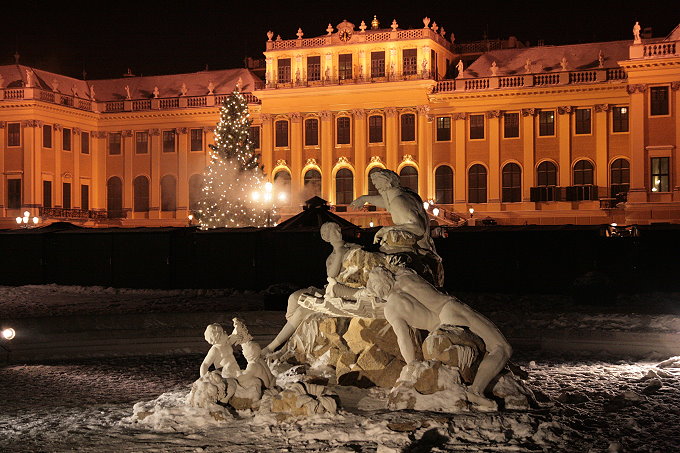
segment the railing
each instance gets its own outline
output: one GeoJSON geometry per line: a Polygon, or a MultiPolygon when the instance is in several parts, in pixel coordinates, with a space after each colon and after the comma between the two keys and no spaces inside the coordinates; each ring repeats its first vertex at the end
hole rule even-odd
{"type": "Polygon", "coordinates": [[[489,78],[480,78],[478,79],[464,79],[464,86],[466,91],[471,90],[480,90],[489,88],[489,78]]]}
{"type": "Polygon", "coordinates": [[[524,76],[512,76],[510,77],[499,77],[499,88],[513,88],[520,87],[524,86],[524,76]]]}
{"type": "Polygon", "coordinates": [[[151,101],[152,100],[149,99],[145,100],[136,100],[132,101],[132,104],[133,110],[146,110],[151,109],[151,101]]]}
{"type": "Polygon", "coordinates": [[[178,108],[179,106],[179,98],[163,98],[165,99],[160,99],[159,104],[159,105],[161,109],[165,109],[178,108]]]}
{"type": "Polygon", "coordinates": [[[39,99],[43,101],[54,103],[55,101],[55,93],[53,92],[45,91],[41,90],[40,92],[39,99]]]}
{"type": "Polygon", "coordinates": [[[5,99],[15,100],[18,99],[24,99],[24,90],[22,89],[5,89],[4,96],[5,99]]]}
{"type": "Polygon", "coordinates": [[[579,72],[569,72],[569,83],[589,83],[596,82],[597,76],[596,71],[583,71],[579,72]]]}
{"type": "Polygon", "coordinates": [[[543,85],[554,85],[559,84],[559,74],[554,74],[538,74],[534,75],[534,85],[540,86],[543,85]]]}
{"type": "Polygon", "coordinates": [[[114,101],[110,102],[106,102],[105,107],[105,112],[119,112],[124,110],[124,102],[122,101],[114,101]]]}
{"type": "Polygon", "coordinates": [[[79,209],[55,208],[40,207],[39,210],[39,216],[44,217],[62,219],[87,219],[100,220],[107,219],[108,215],[106,211],[99,211],[79,209]]]}
{"type": "Polygon", "coordinates": [[[455,81],[453,80],[444,80],[446,81],[441,81],[436,84],[433,88],[432,92],[434,93],[443,92],[447,92],[454,91],[455,89],[455,81]]]}
{"type": "MultiPolygon", "coordinates": [[[[288,88],[311,87],[353,84],[398,81],[427,80],[434,80],[435,75],[427,71],[425,73],[421,72],[414,74],[387,74],[383,77],[371,77],[367,75],[344,78],[340,78],[336,76],[325,77],[320,80],[310,81],[306,80],[294,81],[284,83],[272,82],[267,83],[264,87],[258,89],[283,89],[288,88]]],[[[257,104],[262,101],[253,96],[257,104]]],[[[249,97],[244,93],[247,98],[249,97]]]]}
{"type": "Polygon", "coordinates": [[[607,72],[607,79],[610,80],[622,80],[627,78],[627,74],[623,68],[615,68],[613,69],[608,69],[607,72]]]}
{"type": "Polygon", "coordinates": [[[677,45],[678,41],[672,41],[668,42],[662,42],[644,45],[643,54],[644,57],[648,58],[664,56],[673,56],[677,55],[678,46],[677,45]]]}
{"type": "Polygon", "coordinates": [[[503,48],[503,42],[500,40],[484,40],[470,43],[459,44],[453,45],[453,51],[458,54],[477,53],[481,53],[486,52],[491,50],[495,50],[503,48]]]}
{"type": "MultiPolygon", "coordinates": [[[[207,100],[206,96],[199,96],[197,97],[188,97],[187,100],[187,106],[190,107],[203,107],[207,105],[207,100]]],[[[217,99],[216,100],[216,102],[220,102],[217,99]]]]}

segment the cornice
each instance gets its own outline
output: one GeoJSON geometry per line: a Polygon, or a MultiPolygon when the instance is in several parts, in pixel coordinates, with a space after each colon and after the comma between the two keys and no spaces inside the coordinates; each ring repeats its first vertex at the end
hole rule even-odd
{"type": "Polygon", "coordinates": [[[628,83],[615,84],[596,86],[582,86],[560,87],[552,86],[529,89],[497,90],[466,92],[460,92],[438,93],[428,95],[431,102],[443,102],[453,99],[460,100],[464,99],[487,98],[492,98],[518,96],[524,96],[547,95],[565,93],[590,92],[607,91],[621,90],[625,92],[628,83]]]}

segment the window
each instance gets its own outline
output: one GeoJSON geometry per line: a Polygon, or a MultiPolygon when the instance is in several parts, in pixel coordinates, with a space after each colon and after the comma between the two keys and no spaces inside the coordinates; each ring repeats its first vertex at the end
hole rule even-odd
{"type": "Polygon", "coordinates": [[[336,174],[336,204],[341,205],[347,205],[353,201],[353,175],[352,171],[346,168],[341,168],[336,174]]]}
{"type": "Polygon", "coordinates": [[[576,109],[575,114],[575,134],[591,134],[591,109],[576,109]]]}
{"type": "Polygon", "coordinates": [[[139,176],[134,179],[133,183],[134,201],[133,206],[134,212],[149,212],[149,184],[148,179],[144,176],[139,176]]]}
{"type": "Polygon", "coordinates": [[[43,147],[48,148],[52,148],[52,126],[48,125],[44,125],[43,128],[43,147]]]}
{"type": "Polygon", "coordinates": [[[176,211],[176,178],[172,175],[164,175],[161,179],[161,211],[176,211]]]}
{"type": "Polygon", "coordinates": [[[256,149],[260,149],[261,145],[260,144],[260,126],[251,126],[249,129],[249,137],[252,144],[252,148],[256,150],[256,149]]]}
{"type": "Polygon", "coordinates": [[[404,49],[402,54],[403,58],[403,75],[413,75],[417,74],[417,69],[418,65],[417,60],[417,49],[404,49]]]}
{"type": "Polygon", "coordinates": [[[630,176],[630,165],[628,160],[620,158],[612,162],[610,169],[610,197],[622,199],[629,190],[630,176]]]}
{"type": "Polygon", "coordinates": [[[81,209],[85,210],[89,210],[89,185],[81,184],[81,209]]]}
{"type": "Polygon", "coordinates": [[[403,114],[401,117],[401,141],[404,142],[411,141],[415,141],[415,114],[403,114]]]}
{"type": "Polygon", "coordinates": [[[484,124],[484,115],[479,114],[477,115],[470,115],[469,120],[470,118],[469,128],[470,126],[469,136],[471,140],[480,139],[484,139],[485,135],[484,124]]]}
{"type": "Polygon", "coordinates": [[[318,146],[319,142],[318,131],[319,127],[319,123],[318,119],[306,119],[305,122],[305,146],[318,146]]]}
{"type": "Polygon", "coordinates": [[[437,117],[436,122],[437,129],[436,134],[436,141],[451,141],[451,117],[437,117]]]}
{"type": "Polygon", "coordinates": [[[650,87],[650,116],[658,116],[669,115],[669,86],[658,86],[656,87],[650,87]]]}
{"type": "Polygon", "coordinates": [[[52,206],[52,182],[50,181],[43,181],[43,207],[47,208],[51,208],[52,206]]]}
{"type": "Polygon", "coordinates": [[[278,83],[291,83],[291,60],[288,58],[284,59],[278,59],[278,83]]]}
{"type": "Polygon", "coordinates": [[[594,168],[592,163],[586,160],[578,160],[574,166],[573,175],[574,185],[590,185],[594,184],[594,168]]]}
{"type": "Polygon", "coordinates": [[[374,115],[369,117],[368,121],[369,125],[369,143],[383,143],[383,117],[379,115],[374,115]]]}
{"type": "Polygon", "coordinates": [[[368,173],[368,195],[378,195],[379,193],[374,184],[371,178],[371,175],[376,172],[382,169],[380,168],[382,167],[373,167],[368,173]]]}
{"type": "Polygon", "coordinates": [[[503,113],[504,131],[504,138],[515,138],[519,137],[519,113],[503,113]]]}
{"type": "Polygon", "coordinates": [[[503,167],[502,174],[502,202],[521,202],[521,168],[515,163],[508,163],[503,167]]]}
{"type": "Polygon", "coordinates": [[[65,209],[71,209],[71,183],[67,183],[65,182],[63,183],[62,194],[63,199],[62,203],[62,207],[65,209]]]}
{"type": "Polygon", "coordinates": [[[72,130],[69,128],[63,128],[62,133],[62,149],[65,151],[71,151],[72,149],[72,130]]]}
{"type": "Polygon", "coordinates": [[[190,130],[190,151],[203,151],[203,130],[199,128],[195,128],[190,130]]]}
{"type": "Polygon", "coordinates": [[[113,176],[107,182],[107,209],[109,218],[120,218],[124,216],[123,212],[122,193],[122,182],[120,178],[113,176]]]}
{"type": "Polygon", "coordinates": [[[555,135],[555,111],[539,111],[539,136],[551,136],[555,135]]]}
{"type": "Polygon", "coordinates": [[[115,132],[117,133],[109,133],[109,155],[121,155],[121,133],[115,132]]]}
{"type": "Polygon", "coordinates": [[[286,194],[284,199],[279,198],[277,204],[286,206],[290,205],[291,181],[291,176],[289,172],[285,170],[282,170],[277,172],[274,176],[273,181],[277,193],[282,194],[286,194]]]}
{"type": "Polygon", "coordinates": [[[337,144],[350,144],[350,117],[338,117],[336,121],[337,123],[337,144]]]}
{"type": "Polygon", "coordinates": [[[385,51],[376,51],[371,53],[371,77],[376,78],[381,77],[385,77],[385,51]]]}
{"type": "Polygon", "coordinates": [[[21,146],[21,123],[7,123],[7,146],[21,146]]]}
{"type": "Polygon", "coordinates": [[[479,164],[475,164],[468,170],[468,203],[486,203],[487,199],[487,175],[486,168],[479,164]]]}
{"type": "Polygon", "coordinates": [[[136,154],[148,154],[148,144],[149,142],[148,137],[148,132],[144,131],[136,132],[135,137],[135,150],[136,154]]]}
{"type": "Polygon", "coordinates": [[[171,153],[175,152],[175,137],[176,135],[174,130],[165,130],[162,134],[162,149],[164,153],[171,153]]]}
{"type": "Polygon", "coordinates": [[[321,62],[320,64],[321,56],[311,56],[307,58],[307,81],[319,81],[321,78],[321,62]]]}
{"type": "Polygon", "coordinates": [[[352,54],[339,54],[339,80],[352,79],[353,77],[352,54]]]}
{"type": "Polygon", "coordinates": [[[439,80],[438,67],[438,61],[437,54],[432,48],[431,53],[431,65],[430,70],[431,74],[430,77],[436,79],[434,80],[439,80]]]}
{"type": "Polygon", "coordinates": [[[81,132],[81,153],[84,154],[89,154],[90,152],[90,136],[89,132],[81,132]]]}
{"type": "Polygon", "coordinates": [[[195,174],[190,177],[189,182],[189,209],[194,212],[198,211],[199,207],[199,201],[202,197],[203,182],[203,178],[201,174],[195,174]]]}
{"type": "Polygon", "coordinates": [[[669,169],[669,157],[658,157],[656,158],[651,158],[651,175],[652,179],[651,184],[651,192],[670,192],[669,169]]]}
{"type": "Polygon", "coordinates": [[[435,170],[435,202],[439,204],[453,204],[453,170],[448,165],[442,165],[435,170]]]}
{"type": "Polygon", "coordinates": [[[21,179],[8,179],[7,182],[7,192],[8,196],[7,201],[7,209],[20,209],[22,197],[21,196],[21,179]]]}
{"type": "Polygon", "coordinates": [[[617,133],[620,132],[629,132],[628,106],[618,106],[612,108],[612,117],[613,125],[612,123],[613,132],[617,133]]]}
{"type": "Polygon", "coordinates": [[[538,165],[537,172],[537,186],[557,186],[557,167],[553,162],[545,161],[538,165]]]}
{"type": "Polygon", "coordinates": [[[307,192],[307,196],[311,197],[314,196],[321,196],[321,175],[319,171],[315,169],[310,169],[305,173],[304,178],[304,187],[307,192]]]}
{"type": "Polygon", "coordinates": [[[288,121],[284,120],[280,120],[275,122],[275,147],[288,147],[288,121]]]}
{"type": "Polygon", "coordinates": [[[416,168],[412,166],[404,166],[399,173],[401,186],[411,189],[413,192],[418,193],[418,172],[416,168]]]}

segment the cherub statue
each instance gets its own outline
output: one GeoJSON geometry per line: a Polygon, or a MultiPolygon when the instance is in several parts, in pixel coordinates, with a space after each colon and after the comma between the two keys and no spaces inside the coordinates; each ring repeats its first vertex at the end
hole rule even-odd
{"type": "Polygon", "coordinates": [[[206,341],[212,345],[200,367],[199,376],[203,376],[208,372],[211,365],[217,370],[221,370],[221,374],[224,378],[237,376],[240,371],[240,369],[235,359],[233,351],[233,345],[237,343],[239,338],[236,334],[228,335],[224,330],[220,324],[213,323],[207,326],[204,335],[206,341]]]}

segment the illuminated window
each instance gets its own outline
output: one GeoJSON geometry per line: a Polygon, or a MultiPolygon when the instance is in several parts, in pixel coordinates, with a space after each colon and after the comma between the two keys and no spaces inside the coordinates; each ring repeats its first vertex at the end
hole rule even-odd
{"type": "Polygon", "coordinates": [[[318,146],[319,142],[318,134],[319,124],[318,119],[313,118],[305,120],[305,146],[318,146]]]}
{"type": "Polygon", "coordinates": [[[251,126],[249,129],[249,137],[252,144],[252,148],[256,150],[261,148],[260,141],[260,126],[251,126]]]}
{"type": "Polygon", "coordinates": [[[109,133],[109,155],[121,155],[121,133],[118,132],[114,133],[109,133]]]}
{"type": "Polygon", "coordinates": [[[291,60],[288,58],[284,59],[278,59],[278,83],[291,83],[291,60]]]}
{"type": "Polygon", "coordinates": [[[72,149],[72,130],[69,128],[63,128],[62,133],[62,149],[65,151],[71,151],[72,149]]]}
{"type": "Polygon", "coordinates": [[[338,62],[339,62],[339,76],[340,80],[350,79],[354,78],[353,77],[352,54],[340,54],[338,62]]]}
{"type": "Polygon", "coordinates": [[[21,146],[21,123],[7,123],[7,146],[21,146]]]}
{"type": "Polygon", "coordinates": [[[171,153],[175,152],[176,144],[176,134],[174,130],[165,130],[162,134],[162,149],[164,153],[171,153]]]}
{"type": "Polygon", "coordinates": [[[447,116],[448,117],[437,117],[436,122],[437,129],[436,130],[436,137],[437,141],[451,141],[451,118],[447,116]]]}
{"type": "Polygon", "coordinates": [[[439,204],[453,204],[453,170],[448,165],[442,165],[435,170],[435,202],[439,204]]]}
{"type": "Polygon", "coordinates": [[[48,125],[44,125],[43,128],[43,147],[48,148],[52,148],[52,126],[48,125]]]}
{"type": "Polygon", "coordinates": [[[418,63],[417,62],[417,49],[403,49],[403,75],[413,75],[417,74],[418,63]]]}
{"type": "Polygon", "coordinates": [[[307,81],[319,81],[321,78],[321,67],[320,56],[308,56],[307,59],[307,81]]]}
{"type": "Polygon", "coordinates": [[[350,144],[351,139],[350,134],[350,117],[340,117],[336,119],[337,123],[337,144],[350,144]]]}
{"type": "Polygon", "coordinates": [[[415,141],[415,114],[403,114],[401,117],[401,141],[404,142],[411,141],[415,141]]]}
{"type": "Polygon", "coordinates": [[[504,131],[504,138],[515,138],[519,137],[519,113],[503,113],[504,131]]]}
{"type": "Polygon", "coordinates": [[[574,166],[573,173],[573,177],[574,185],[590,185],[594,184],[594,168],[593,164],[589,161],[585,160],[579,160],[574,166]]]}
{"type": "Polygon", "coordinates": [[[381,143],[383,140],[383,117],[379,115],[374,115],[369,117],[368,121],[369,123],[369,143],[381,143]]]}
{"type": "Polygon", "coordinates": [[[7,209],[20,209],[21,207],[22,194],[21,193],[21,179],[7,179],[7,209]]]}
{"type": "Polygon", "coordinates": [[[203,130],[200,128],[195,128],[190,130],[190,151],[203,151],[203,130]]]}
{"type": "Polygon", "coordinates": [[[275,189],[278,194],[285,194],[285,200],[280,199],[276,200],[277,205],[285,206],[289,206],[291,201],[290,192],[291,194],[291,176],[289,172],[285,170],[279,170],[274,176],[273,181],[275,189]]]}
{"type": "Polygon", "coordinates": [[[630,165],[628,159],[617,159],[612,162],[610,169],[610,189],[612,198],[620,198],[628,192],[630,180],[630,165]]]}
{"type": "Polygon", "coordinates": [[[275,122],[275,147],[288,147],[288,121],[284,120],[280,120],[275,122]]]}
{"type": "Polygon", "coordinates": [[[81,132],[81,153],[84,154],[89,154],[90,152],[90,136],[89,132],[81,132]]]}
{"type": "Polygon", "coordinates": [[[612,109],[613,132],[629,132],[629,115],[627,106],[617,106],[612,109]]]}
{"type": "Polygon", "coordinates": [[[135,150],[136,154],[148,154],[148,142],[149,144],[148,136],[148,132],[144,131],[139,131],[141,132],[136,132],[135,137],[135,150]]]}
{"type": "Polygon", "coordinates": [[[148,178],[140,175],[134,179],[133,184],[134,207],[134,212],[149,212],[149,183],[148,178]]]}
{"type": "Polygon", "coordinates": [[[411,189],[413,192],[418,193],[418,172],[416,168],[412,166],[404,166],[399,173],[401,186],[411,189]]]}
{"type": "Polygon", "coordinates": [[[502,174],[502,202],[521,202],[521,168],[515,163],[508,163],[503,167],[502,174]]]}
{"type": "Polygon", "coordinates": [[[473,203],[487,203],[487,172],[485,167],[479,164],[475,164],[468,170],[468,202],[473,203]]]}
{"type": "Polygon", "coordinates": [[[471,140],[476,139],[484,139],[485,133],[484,115],[479,114],[477,115],[469,115],[469,137],[471,140]]]}
{"type": "Polygon", "coordinates": [[[321,196],[321,175],[319,171],[315,169],[310,169],[305,173],[304,178],[304,187],[307,192],[307,196],[311,197],[314,196],[321,196]]]}
{"type": "Polygon", "coordinates": [[[382,169],[379,167],[372,167],[368,174],[368,195],[378,195],[379,193],[375,186],[374,185],[370,175],[382,169]]]}
{"type": "Polygon", "coordinates": [[[385,77],[385,51],[376,51],[371,53],[371,77],[376,78],[381,77],[385,77]]]}
{"type": "Polygon", "coordinates": [[[176,178],[172,175],[164,175],[161,179],[160,186],[161,184],[161,211],[176,211],[176,178]]]}
{"type": "Polygon", "coordinates": [[[650,87],[649,91],[650,97],[650,116],[660,116],[669,114],[669,87],[665,86],[661,86],[657,87],[650,87]]]}
{"type": "Polygon", "coordinates": [[[346,168],[341,168],[336,174],[335,181],[336,179],[336,204],[341,205],[345,205],[350,203],[354,200],[353,185],[353,175],[352,171],[346,168]]]}
{"type": "Polygon", "coordinates": [[[591,109],[576,109],[575,114],[575,134],[591,134],[591,109]]]}
{"type": "Polygon", "coordinates": [[[539,136],[551,136],[555,135],[555,111],[539,111],[539,136]]]}
{"type": "Polygon", "coordinates": [[[651,159],[650,165],[651,169],[651,192],[670,192],[669,163],[670,157],[657,157],[651,159]]]}

